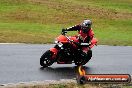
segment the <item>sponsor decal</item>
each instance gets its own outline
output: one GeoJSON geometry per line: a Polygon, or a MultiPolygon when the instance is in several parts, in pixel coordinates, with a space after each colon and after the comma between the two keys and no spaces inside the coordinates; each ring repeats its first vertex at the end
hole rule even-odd
{"type": "Polygon", "coordinates": [[[128,74],[86,74],[85,70],[80,66],[78,69],[78,73],[79,73],[77,76],[77,82],[81,84],[88,83],[130,83],[131,81],[131,76],[128,74]]]}

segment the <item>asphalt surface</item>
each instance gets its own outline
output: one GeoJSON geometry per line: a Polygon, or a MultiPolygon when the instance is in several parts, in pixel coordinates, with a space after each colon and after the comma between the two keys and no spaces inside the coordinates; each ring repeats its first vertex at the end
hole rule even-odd
{"type": "MultiPolygon", "coordinates": [[[[34,81],[53,80],[67,79],[71,79],[76,77],[76,71],[75,73],[76,68],[74,64],[61,65],[55,64],[57,63],[54,64],[50,67],[43,69],[39,64],[39,59],[44,52],[54,46],[51,44],[52,45],[47,45],[29,44],[0,44],[0,84],[12,83],[25,82],[34,81]]],[[[110,73],[117,74],[131,74],[132,76],[132,47],[130,46],[96,46],[92,49],[93,51],[93,56],[91,60],[86,64],[85,68],[87,73],[90,74],[112,74],[110,73]]]]}

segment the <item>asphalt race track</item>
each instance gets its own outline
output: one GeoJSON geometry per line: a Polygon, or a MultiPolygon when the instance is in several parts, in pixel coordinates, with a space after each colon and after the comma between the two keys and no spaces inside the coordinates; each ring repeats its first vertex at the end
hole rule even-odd
{"type": "MultiPolygon", "coordinates": [[[[54,64],[50,67],[46,68],[42,68],[39,64],[39,59],[44,52],[49,49],[49,48],[55,46],[52,44],[49,45],[45,44],[43,45],[41,44],[0,44],[0,84],[11,83],[25,82],[34,81],[53,80],[68,79],[72,79],[76,77],[76,68],[74,64],[61,65],[55,64],[57,63],[54,64]]],[[[92,49],[93,51],[93,58],[86,64],[85,68],[87,72],[87,74],[112,74],[110,73],[117,74],[131,74],[132,76],[132,47],[130,46],[106,46],[98,45],[100,46],[96,46],[92,49]]]]}

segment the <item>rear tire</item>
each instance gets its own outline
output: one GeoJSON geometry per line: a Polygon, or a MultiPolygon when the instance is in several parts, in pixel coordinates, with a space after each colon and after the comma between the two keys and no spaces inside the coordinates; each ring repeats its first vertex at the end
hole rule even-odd
{"type": "Polygon", "coordinates": [[[78,60],[74,60],[75,64],[75,65],[79,66],[82,65],[82,60],[76,61],[78,60]]]}
{"type": "Polygon", "coordinates": [[[52,59],[52,52],[49,50],[48,50],[41,56],[40,61],[40,65],[44,67],[47,67],[53,64],[54,62],[50,59],[52,59]]]}
{"type": "Polygon", "coordinates": [[[91,59],[92,55],[92,50],[89,50],[86,56],[85,57],[85,53],[83,54],[82,52],[82,55],[84,55],[82,58],[81,56],[79,60],[76,59],[75,61],[74,59],[75,65],[80,66],[80,65],[84,65],[91,59]]]}

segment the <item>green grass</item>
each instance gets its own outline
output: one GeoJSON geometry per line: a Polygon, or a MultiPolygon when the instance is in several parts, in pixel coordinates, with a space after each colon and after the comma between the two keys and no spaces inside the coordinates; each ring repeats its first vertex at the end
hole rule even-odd
{"type": "Polygon", "coordinates": [[[0,38],[1,42],[13,42],[28,43],[49,43],[53,42],[55,36],[56,38],[57,34],[61,33],[60,32],[60,31],[56,29],[61,27],[59,26],[61,25],[54,25],[48,26],[50,25],[45,25],[33,23],[0,23],[0,35],[1,33],[0,38]],[[9,41],[6,41],[7,40],[9,41]]]}
{"type": "Polygon", "coordinates": [[[60,33],[62,28],[64,28],[78,24],[83,21],[83,20],[88,18],[92,20],[93,22],[93,29],[95,33],[95,35],[98,39],[99,40],[99,44],[116,45],[132,45],[132,1],[130,0],[83,0],[83,3],[82,0],[49,0],[0,0],[0,42],[8,42],[15,43],[13,42],[28,43],[53,43],[55,37],[57,37],[60,33]]]}
{"type": "Polygon", "coordinates": [[[86,6],[90,5],[89,6],[97,7],[105,9],[110,9],[121,12],[130,12],[131,14],[132,10],[132,3],[131,5],[132,1],[130,0],[83,0],[83,2],[80,0],[69,0],[72,1],[74,3],[83,5],[84,6],[85,5],[86,6]]]}
{"type": "Polygon", "coordinates": [[[97,37],[100,41],[98,41],[102,44],[117,45],[131,45],[132,43],[132,32],[131,27],[132,21],[130,20],[131,21],[126,20],[128,21],[124,20],[116,21],[109,21],[107,20],[106,24],[105,22],[106,26],[103,26],[103,30],[102,27],[98,28],[98,27],[96,28],[95,33],[97,37]]]}

